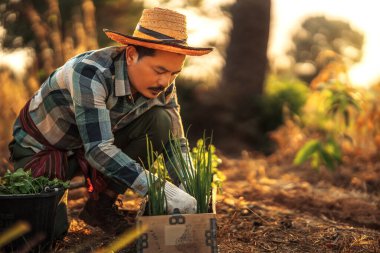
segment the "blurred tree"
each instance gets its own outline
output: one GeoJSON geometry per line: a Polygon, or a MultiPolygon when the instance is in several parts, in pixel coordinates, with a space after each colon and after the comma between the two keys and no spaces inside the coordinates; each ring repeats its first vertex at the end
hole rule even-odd
{"type": "Polygon", "coordinates": [[[238,0],[231,9],[233,27],[230,36],[230,43],[227,49],[226,63],[223,74],[222,89],[227,94],[234,100],[238,98],[240,99],[255,94],[260,95],[263,91],[264,80],[265,78],[268,60],[267,59],[267,49],[269,34],[271,1],[265,0],[238,0]]]}
{"type": "Polygon", "coordinates": [[[40,71],[40,76],[44,78],[65,61],[76,53],[89,49],[93,49],[97,47],[97,43],[95,25],[95,8],[92,0],[72,1],[62,1],[63,6],[60,6],[59,0],[46,0],[44,5],[38,0],[13,1],[9,0],[6,4],[4,15],[4,23],[2,24],[6,30],[4,41],[4,48],[31,47],[35,49],[37,57],[38,68],[40,71]]]}
{"type": "Polygon", "coordinates": [[[294,44],[292,49],[288,53],[294,60],[294,69],[296,74],[302,79],[307,82],[309,82],[317,76],[320,70],[324,68],[331,60],[329,57],[325,57],[324,51],[328,50],[336,53],[340,55],[345,63],[349,66],[359,61],[362,56],[362,49],[364,38],[362,33],[353,29],[346,21],[328,19],[322,15],[317,17],[311,17],[307,19],[301,24],[301,28],[295,32],[292,39],[294,44]]]}
{"type": "MultiPolygon", "coordinates": [[[[10,165],[7,158],[9,157],[8,150],[8,144],[12,137],[13,128],[12,128],[14,121],[20,110],[27,100],[31,95],[29,90],[25,88],[23,80],[19,79],[17,75],[10,69],[5,66],[1,66],[0,69],[0,99],[1,97],[0,106],[0,174],[4,171],[5,168],[9,168],[10,165]]],[[[35,88],[36,84],[33,80],[26,80],[30,85],[30,86],[35,88]]]]}
{"type": "Polygon", "coordinates": [[[128,20],[136,16],[137,12],[139,16],[142,8],[142,3],[134,4],[132,0],[124,0],[120,1],[112,0],[108,1],[104,0],[83,0],[79,1],[71,0],[45,0],[44,4],[37,0],[26,0],[20,1],[7,0],[1,5],[0,20],[0,25],[6,29],[5,37],[3,43],[4,48],[12,49],[22,47],[31,47],[35,49],[37,57],[37,69],[41,80],[45,79],[52,71],[63,64],[69,58],[84,51],[98,48],[98,37],[105,38],[101,29],[105,27],[113,29],[134,27],[135,21],[128,27],[128,20]],[[99,11],[95,13],[96,5],[99,11]],[[135,13],[129,16],[128,13],[135,13]],[[113,18],[103,18],[111,16],[113,18]]]}
{"type": "Polygon", "coordinates": [[[98,42],[101,47],[109,45],[114,42],[104,35],[102,29],[105,28],[118,31],[125,34],[132,34],[139,19],[140,18],[144,3],[143,1],[125,0],[93,0],[96,7],[96,15],[98,38],[98,42]]]}
{"type": "Polygon", "coordinates": [[[224,125],[224,129],[223,137],[231,136],[231,141],[235,138],[251,147],[262,149],[266,142],[261,123],[260,115],[263,90],[267,69],[267,49],[270,25],[270,19],[271,1],[267,0],[239,0],[232,6],[231,11],[233,26],[230,36],[230,42],[226,51],[226,64],[223,71],[223,78],[221,82],[219,104],[221,101],[223,110],[221,119],[226,121],[218,123],[224,125]]]}
{"type": "Polygon", "coordinates": [[[263,150],[267,144],[267,140],[263,131],[263,125],[261,121],[263,101],[262,97],[265,78],[267,70],[267,49],[269,33],[271,0],[238,0],[229,8],[232,16],[233,27],[230,33],[230,42],[226,51],[226,61],[221,82],[217,89],[207,91],[198,89],[197,97],[199,103],[192,102],[190,115],[184,114],[185,121],[193,123],[191,127],[192,132],[201,132],[205,129],[209,131],[213,130],[215,138],[215,144],[227,152],[239,152],[245,148],[250,149],[255,148],[263,150]]]}

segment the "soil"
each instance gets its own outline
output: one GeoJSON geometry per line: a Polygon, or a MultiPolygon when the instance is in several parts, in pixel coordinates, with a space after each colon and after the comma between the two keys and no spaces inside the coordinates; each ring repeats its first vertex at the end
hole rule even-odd
{"type": "MultiPolygon", "coordinates": [[[[266,157],[243,151],[240,157],[230,157],[220,154],[223,162],[219,169],[227,176],[223,186],[223,193],[218,194],[217,201],[218,246],[221,253],[280,252],[380,252],[380,158],[353,156],[346,155],[342,164],[334,171],[329,171],[323,167],[318,171],[306,166],[292,166],[292,152],[279,151],[266,157]]],[[[85,188],[70,190],[69,204],[72,223],[68,235],[55,245],[54,252],[91,252],[110,243],[115,237],[105,235],[99,228],[94,228],[82,222],[77,216],[86,199],[85,188]]],[[[139,200],[134,195],[124,196],[124,204],[122,208],[127,209],[132,213],[138,209],[139,200]]]]}

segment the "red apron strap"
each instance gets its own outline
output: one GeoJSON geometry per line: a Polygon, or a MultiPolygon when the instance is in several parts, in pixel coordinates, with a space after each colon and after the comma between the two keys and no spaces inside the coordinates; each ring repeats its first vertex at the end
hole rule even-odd
{"type": "MultiPolygon", "coordinates": [[[[29,113],[30,99],[21,110],[20,115],[20,121],[22,129],[31,136],[47,148],[35,154],[29,162],[25,165],[25,169],[30,169],[34,177],[45,176],[51,179],[56,178],[63,180],[66,180],[66,172],[68,169],[68,163],[67,150],[57,149],[48,142],[39,130],[33,121],[29,113]]],[[[85,158],[83,148],[75,150],[75,155],[86,181],[86,185],[91,197],[97,199],[99,193],[107,188],[107,183],[103,175],[89,165],[88,161],[85,158]]]]}

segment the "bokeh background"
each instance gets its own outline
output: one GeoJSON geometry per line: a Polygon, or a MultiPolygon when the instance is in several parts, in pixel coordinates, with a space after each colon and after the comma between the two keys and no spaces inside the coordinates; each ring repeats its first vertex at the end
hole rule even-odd
{"type": "MultiPolygon", "coordinates": [[[[300,128],[310,136],[317,136],[321,141],[331,137],[339,146],[353,152],[374,154],[380,144],[378,116],[380,117],[377,101],[380,79],[377,61],[380,55],[380,34],[378,27],[380,16],[377,12],[378,2],[367,0],[358,1],[352,0],[193,0],[189,1],[175,0],[80,0],[48,0],[44,1],[0,0],[0,149],[1,167],[7,166],[7,144],[11,138],[13,121],[26,101],[55,68],[59,67],[68,59],[84,51],[114,45],[102,32],[103,27],[129,34],[133,31],[143,9],[158,6],[173,9],[188,15],[189,40],[191,44],[216,47],[208,56],[188,58],[185,69],[177,81],[184,125],[192,145],[205,131],[209,134],[213,133],[215,146],[231,156],[247,150],[268,154],[290,145],[288,136],[274,132],[290,122],[300,128]]],[[[296,151],[307,140],[303,139],[299,144],[293,146],[296,151]]]]}

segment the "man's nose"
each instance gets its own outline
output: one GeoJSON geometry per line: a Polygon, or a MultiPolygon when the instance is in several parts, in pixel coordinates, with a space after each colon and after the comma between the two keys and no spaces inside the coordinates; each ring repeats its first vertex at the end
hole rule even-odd
{"type": "Polygon", "coordinates": [[[170,85],[172,77],[171,73],[166,73],[161,75],[160,76],[160,77],[158,81],[159,85],[164,87],[168,87],[166,86],[170,85]]]}

